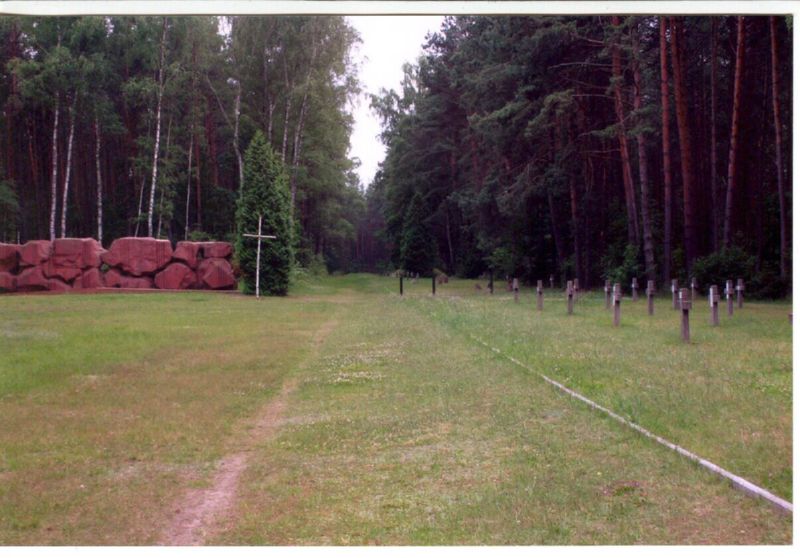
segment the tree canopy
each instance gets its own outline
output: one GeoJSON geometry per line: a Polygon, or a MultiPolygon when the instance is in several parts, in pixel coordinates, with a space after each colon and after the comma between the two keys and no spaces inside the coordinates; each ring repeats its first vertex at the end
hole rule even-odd
{"type": "Polygon", "coordinates": [[[424,218],[438,244],[437,263],[450,272],[472,276],[496,266],[530,281],[547,277],[578,278],[583,286],[596,284],[604,278],[641,274],[662,282],[672,277],[689,278],[697,262],[733,243],[754,259],[759,282],[768,282],[787,270],[780,262],[791,254],[779,241],[782,230],[790,230],[788,206],[778,180],[791,173],[790,165],[773,163],[784,149],[774,133],[790,134],[788,104],[791,98],[791,37],[785,19],[773,18],[774,56],[770,49],[770,17],[687,17],[466,16],[446,18],[441,30],[429,37],[418,63],[406,67],[402,87],[373,96],[373,108],[381,117],[388,154],[367,195],[384,219],[371,226],[381,232],[387,254],[398,268],[403,264],[403,218],[416,192],[423,192],[424,218]]]}

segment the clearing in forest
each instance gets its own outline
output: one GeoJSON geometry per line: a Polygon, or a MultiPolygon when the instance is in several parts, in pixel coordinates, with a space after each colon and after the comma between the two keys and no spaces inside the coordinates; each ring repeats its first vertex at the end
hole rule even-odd
{"type": "Polygon", "coordinates": [[[786,319],[788,303],[750,303],[713,329],[702,303],[692,313],[692,344],[681,343],[678,317],[667,298],[657,300],[655,317],[647,317],[646,300],[624,301],[621,327],[613,328],[601,294],[583,293],[568,317],[562,292],[548,291],[541,314],[529,289],[516,305],[510,292],[476,293],[473,281],[452,281],[430,296],[430,281],[407,282],[401,299],[396,279],[359,275],[310,280],[295,287],[290,297],[261,299],[188,292],[179,294],[0,297],[0,417],[0,544],[472,544],[791,543],[791,519],[758,500],[746,497],[715,476],[559,392],[534,375],[475,342],[477,338],[634,421],[791,501],[791,327],[786,319]]]}

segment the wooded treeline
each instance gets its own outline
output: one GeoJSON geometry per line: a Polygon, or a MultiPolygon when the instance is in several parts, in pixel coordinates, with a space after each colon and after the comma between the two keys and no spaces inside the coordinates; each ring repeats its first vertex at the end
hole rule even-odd
{"type": "Polygon", "coordinates": [[[230,239],[235,227],[235,207],[242,181],[242,156],[253,135],[260,129],[280,158],[289,178],[299,263],[306,265],[324,258],[334,267],[347,267],[355,252],[356,231],[366,205],[347,152],[352,121],[347,107],[359,88],[350,50],[359,38],[343,17],[5,17],[0,19],[0,238],[11,241],[68,236],[94,236],[107,246],[114,238],[131,235],[168,237],[173,240],[208,237],[230,239]]]}
{"type": "Polygon", "coordinates": [[[626,281],[633,276],[665,282],[714,269],[747,267],[760,288],[785,289],[790,272],[791,194],[791,17],[448,17],[439,32],[430,37],[419,63],[406,66],[402,91],[386,91],[372,100],[383,121],[387,158],[367,193],[368,210],[360,234],[380,239],[367,246],[370,258],[391,260],[394,266],[424,273],[433,267],[472,277],[489,269],[526,279],[579,278],[582,285],[596,285],[603,278],[626,281]],[[411,247],[423,230],[434,248],[429,255],[411,247]]]}

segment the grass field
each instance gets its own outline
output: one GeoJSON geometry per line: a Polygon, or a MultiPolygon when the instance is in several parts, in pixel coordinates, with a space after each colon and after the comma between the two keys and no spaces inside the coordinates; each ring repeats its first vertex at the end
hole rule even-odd
{"type": "Polygon", "coordinates": [[[404,298],[397,296],[397,279],[356,275],[305,281],[294,287],[290,297],[261,299],[206,293],[0,296],[0,544],[169,544],[164,532],[184,506],[186,494],[215,488],[232,455],[244,457],[226,503],[199,535],[206,544],[720,544],[791,543],[791,520],[761,501],[746,497],[718,478],[554,389],[534,374],[478,344],[479,339],[649,429],[790,500],[792,496],[792,378],[790,308],[788,303],[750,303],[712,329],[705,301],[698,301],[692,314],[692,344],[681,343],[678,317],[667,299],[658,299],[655,317],[647,317],[645,301],[623,303],[622,327],[613,328],[601,294],[584,293],[569,317],[561,294],[549,291],[541,314],[528,290],[517,305],[509,293],[476,293],[473,281],[453,281],[430,296],[430,281],[406,282],[404,298]]]}

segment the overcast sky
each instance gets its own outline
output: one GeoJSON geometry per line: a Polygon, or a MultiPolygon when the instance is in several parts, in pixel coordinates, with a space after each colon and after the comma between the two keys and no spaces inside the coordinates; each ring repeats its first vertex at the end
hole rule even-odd
{"type": "Polygon", "coordinates": [[[370,110],[368,95],[379,92],[381,88],[399,89],[402,77],[402,66],[405,61],[415,62],[420,52],[427,32],[438,30],[443,19],[439,16],[346,16],[360,34],[363,42],[355,52],[355,58],[360,66],[359,76],[362,83],[363,92],[353,113],[355,121],[351,142],[350,156],[361,159],[361,166],[358,171],[363,187],[368,186],[385,154],[385,149],[378,137],[380,126],[377,116],[370,110]]]}

